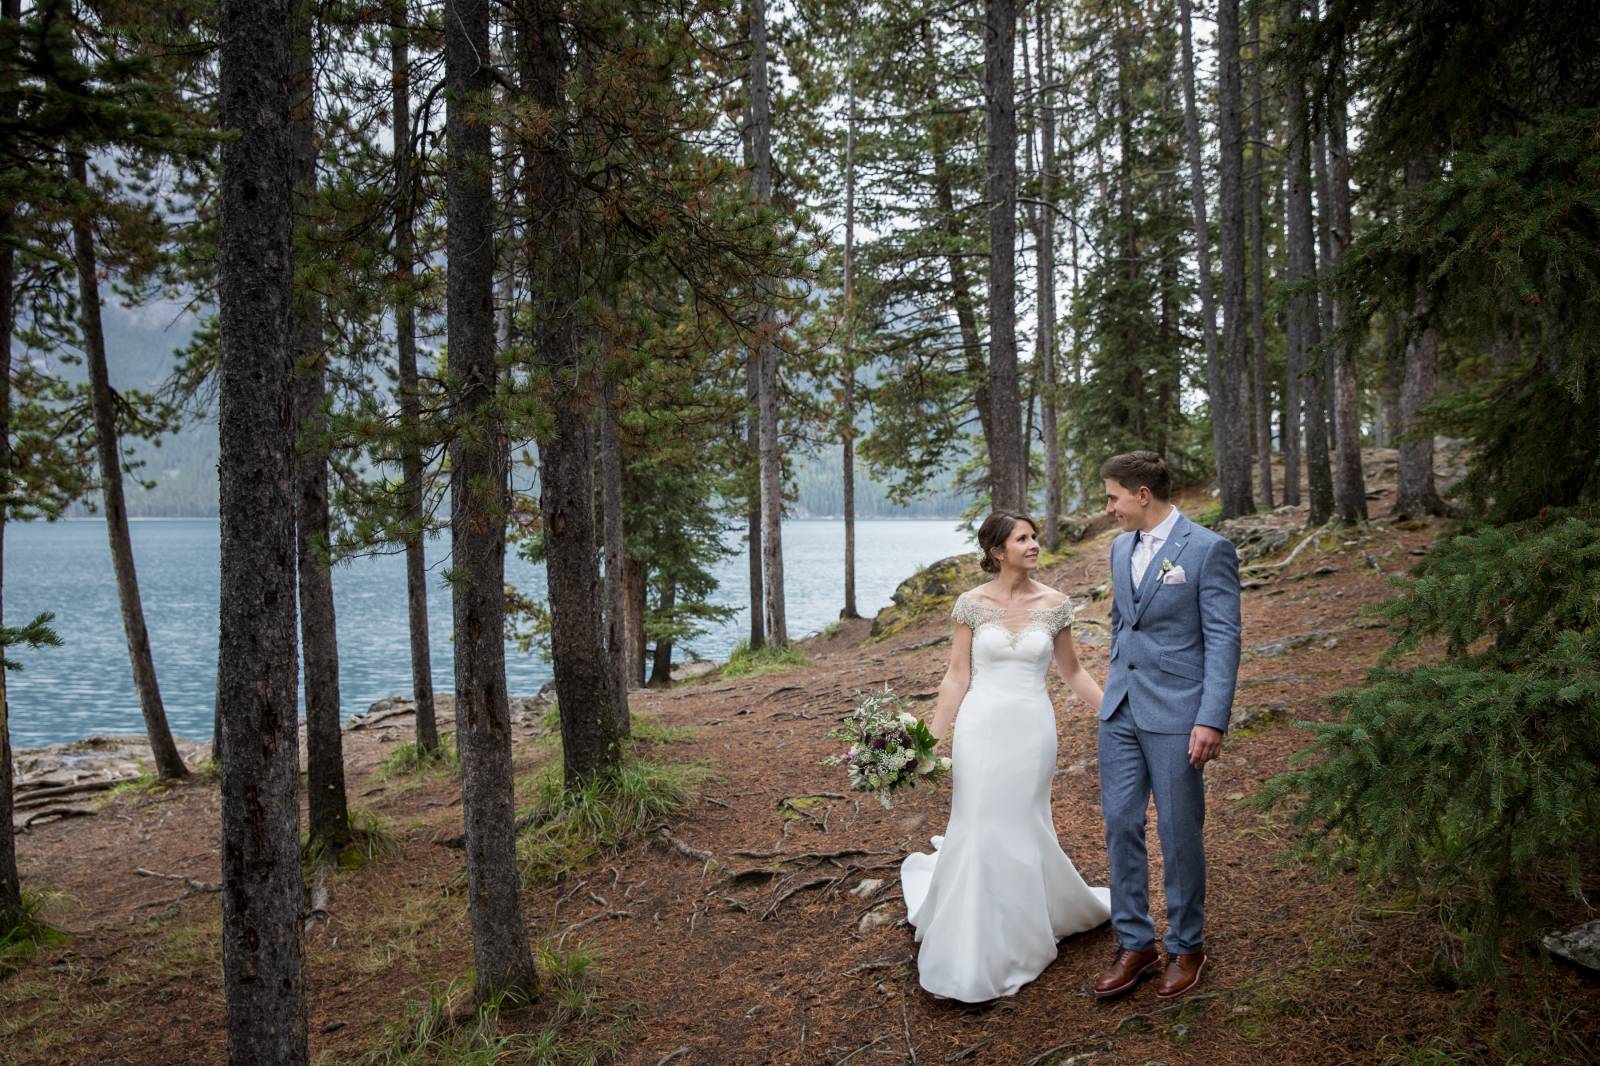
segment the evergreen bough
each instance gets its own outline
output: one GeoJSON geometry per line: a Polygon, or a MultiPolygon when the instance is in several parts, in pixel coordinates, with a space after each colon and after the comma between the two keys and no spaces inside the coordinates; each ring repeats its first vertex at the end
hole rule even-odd
{"type": "Polygon", "coordinates": [[[1273,778],[1251,805],[1264,809],[1294,797],[1300,852],[1333,868],[1355,866],[1367,879],[1434,901],[1445,929],[1461,945],[1460,977],[1480,986],[1504,975],[1504,950],[1527,943],[1548,915],[1544,907],[1558,876],[1572,896],[1581,896],[1584,862],[1600,842],[1600,508],[1557,510],[1513,525],[1465,527],[1440,543],[1417,579],[1396,581],[1406,592],[1377,610],[1393,622],[1396,640],[1364,686],[1333,697],[1340,721],[1310,724],[1318,739],[1297,758],[1297,768],[1273,778]],[[1396,658],[1436,639],[1445,643],[1443,660],[1407,668],[1394,665],[1396,658]]]}

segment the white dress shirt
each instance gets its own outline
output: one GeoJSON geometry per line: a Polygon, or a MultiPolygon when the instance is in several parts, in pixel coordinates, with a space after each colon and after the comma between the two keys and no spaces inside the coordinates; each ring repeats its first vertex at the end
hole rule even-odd
{"type": "Polygon", "coordinates": [[[1170,510],[1167,516],[1153,529],[1147,532],[1137,532],[1131,558],[1131,567],[1134,590],[1141,586],[1149,564],[1155,559],[1170,536],[1180,513],[1174,505],[1170,510]]]}

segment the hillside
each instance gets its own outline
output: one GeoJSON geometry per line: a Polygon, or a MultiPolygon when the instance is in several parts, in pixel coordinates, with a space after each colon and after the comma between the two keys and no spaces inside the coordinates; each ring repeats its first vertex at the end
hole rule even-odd
{"type": "MultiPolygon", "coordinates": [[[[819,764],[836,746],[824,736],[858,691],[884,686],[925,699],[941,677],[949,636],[948,607],[972,563],[908,585],[880,640],[863,620],[804,643],[809,664],[738,680],[713,679],[633,696],[634,712],[651,727],[640,754],[658,762],[702,761],[716,775],[693,804],[652,839],[632,841],[554,880],[530,883],[523,898],[533,935],[583,944],[596,969],[585,981],[591,1007],[567,1032],[618,1049],[612,1061],[637,1065],[873,1062],[1012,1064],[1374,1062],[1442,1038],[1467,1048],[1494,1017],[1489,1006],[1462,1014],[1463,995],[1430,966],[1438,937],[1432,917],[1412,905],[1365,894],[1351,876],[1326,881],[1278,855],[1290,842],[1277,818],[1240,807],[1308,740],[1292,722],[1325,718],[1328,693],[1358,683],[1387,643],[1383,626],[1361,613],[1433,543],[1439,525],[1388,521],[1386,493],[1369,527],[1271,546],[1243,591],[1245,659],[1233,725],[1222,755],[1208,770],[1209,945],[1213,958],[1200,991],[1172,1005],[1158,1005],[1148,987],[1126,1000],[1098,1003],[1086,991],[1113,948],[1106,928],[1063,941],[1057,961],[1015,997],[983,1008],[958,1008],[920,992],[896,877],[899,858],[942,830],[949,799],[944,789],[918,790],[889,811],[846,794],[842,773],[819,764]]],[[[94,815],[36,825],[18,840],[24,882],[66,894],[53,916],[75,936],[0,984],[0,1038],[12,1063],[221,1061],[224,1033],[220,984],[216,786],[202,780],[167,791],[123,793],[94,815]]],[[[459,788],[449,776],[385,777],[379,763],[410,730],[404,714],[346,734],[352,796],[394,834],[395,849],[337,877],[307,940],[313,1050],[323,1063],[348,1062],[383,1043],[409,1009],[470,966],[469,932],[458,880],[459,788]]],[[[1052,677],[1059,717],[1054,819],[1063,846],[1092,885],[1106,882],[1092,716],[1052,677]]],[[[1074,631],[1090,671],[1105,676],[1107,532],[1073,546],[1039,574],[1081,605],[1074,631]]],[[[1600,1047],[1600,1014],[1594,981],[1557,966],[1529,1013],[1552,1012],[1576,1039],[1600,1047]]],[[[530,800],[536,770],[554,757],[538,713],[516,726],[520,803],[530,800]]],[[[1160,914],[1160,866],[1151,820],[1152,906],[1160,914]]],[[[1302,514],[1263,517],[1262,528],[1298,529],[1302,514]]],[[[1181,501],[1192,515],[1207,501],[1181,501]]]]}

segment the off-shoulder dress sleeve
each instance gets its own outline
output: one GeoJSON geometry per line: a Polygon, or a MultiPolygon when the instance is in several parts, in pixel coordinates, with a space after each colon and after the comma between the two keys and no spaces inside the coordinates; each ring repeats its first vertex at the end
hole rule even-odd
{"type": "Polygon", "coordinates": [[[978,604],[974,603],[972,598],[966,591],[958,596],[952,609],[951,616],[957,623],[966,625],[974,630],[982,619],[982,613],[978,604]]]}
{"type": "Polygon", "coordinates": [[[1063,628],[1070,627],[1075,615],[1075,609],[1070,596],[1054,607],[1045,609],[1041,612],[1040,620],[1053,639],[1063,628]]]}

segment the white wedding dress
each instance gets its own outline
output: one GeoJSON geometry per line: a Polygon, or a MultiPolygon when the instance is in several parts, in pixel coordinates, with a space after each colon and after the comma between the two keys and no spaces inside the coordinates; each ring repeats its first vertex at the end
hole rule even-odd
{"type": "Polygon", "coordinates": [[[973,629],[970,687],[959,707],[954,727],[951,812],[944,835],[932,837],[934,852],[909,854],[900,867],[903,894],[918,943],[919,984],[934,995],[976,1003],[1015,993],[1055,959],[1059,939],[1100,926],[1110,918],[1109,889],[1089,887],[1059,845],[1049,804],[1057,750],[1054,710],[1044,685],[1057,632],[1072,621],[1071,601],[1049,609],[1006,609],[983,603],[969,592],[958,598],[952,617],[973,629]]]}

